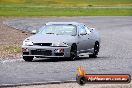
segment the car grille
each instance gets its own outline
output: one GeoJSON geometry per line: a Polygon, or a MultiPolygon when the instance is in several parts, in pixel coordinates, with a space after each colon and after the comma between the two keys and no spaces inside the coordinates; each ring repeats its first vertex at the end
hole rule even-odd
{"type": "Polygon", "coordinates": [[[51,43],[34,43],[34,45],[43,46],[51,46],[53,44],[51,43]]]}
{"type": "Polygon", "coordinates": [[[38,49],[36,50],[31,50],[31,54],[34,55],[42,55],[51,56],[52,55],[52,51],[50,50],[38,49]]]}
{"type": "Polygon", "coordinates": [[[29,55],[29,52],[23,52],[23,55],[29,55]]]}

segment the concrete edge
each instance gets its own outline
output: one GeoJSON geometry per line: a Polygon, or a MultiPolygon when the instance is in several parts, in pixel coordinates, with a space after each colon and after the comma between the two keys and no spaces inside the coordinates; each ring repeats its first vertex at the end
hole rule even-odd
{"type": "Polygon", "coordinates": [[[42,85],[55,84],[68,83],[75,83],[77,81],[75,80],[69,80],[65,81],[54,81],[44,82],[40,82],[28,83],[14,84],[4,84],[0,85],[0,88],[3,87],[1,88],[8,87],[14,87],[21,86],[25,86],[38,85],[42,85]]]}

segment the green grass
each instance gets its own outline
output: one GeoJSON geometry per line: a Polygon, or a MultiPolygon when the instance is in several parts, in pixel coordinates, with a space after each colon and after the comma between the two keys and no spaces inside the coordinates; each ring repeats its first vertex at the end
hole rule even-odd
{"type": "Polygon", "coordinates": [[[19,8],[21,7],[16,8],[12,7],[8,8],[10,7],[5,8],[4,6],[4,8],[0,8],[0,16],[119,16],[117,15],[122,16],[131,16],[132,14],[132,8],[56,8],[40,7],[23,7],[19,8]]]}
{"type": "Polygon", "coordinates": [[[0,16],[132,16],[132,0],[0,0],[0,16]],[[113,6],[116,8],[108,8],[107,7],[111,7],[113,6]],[[126,8],[124,7],[128,6],[131,8],[126,8]],[[100,8],[101,7],[106,7],[106,8],[100,8]],[[95,7],[100,7],[98,8],[93,8],[95,7]],[[120,6],[120,8],[117,7],[120,6]]]}
{"type": "Polygon", "coordinates": [[[28,4],[34,5],[32,4],[37,5],[45,5],[49,6],[49,5],[64,6],[86,6],[90,5],[95,6],[132,6],[132,0],[0,0],[0,3],[9,4],[25,4],[23,5],[28,4]]]}
{"type": "Polygon", "coordinates": [[[6,48],[5,46],[3,50],[8,51],[10,53],[20,53],[21,52],[21,48],[17,46],[6,46],[6,48]]]}

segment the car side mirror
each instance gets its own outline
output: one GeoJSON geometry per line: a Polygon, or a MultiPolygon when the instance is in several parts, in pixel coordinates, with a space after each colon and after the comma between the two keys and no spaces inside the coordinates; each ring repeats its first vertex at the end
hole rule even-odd
{"type": "Polygon", "coordinates": [[[32,29],[31,34],[36,34],[37,32],[37,30],[33,30],[32,29]]]}
{"type": "Polygon", "coordinates": [[[90,32],[91,32],[96,29],[94,28],[90,28],[90,32]]]}

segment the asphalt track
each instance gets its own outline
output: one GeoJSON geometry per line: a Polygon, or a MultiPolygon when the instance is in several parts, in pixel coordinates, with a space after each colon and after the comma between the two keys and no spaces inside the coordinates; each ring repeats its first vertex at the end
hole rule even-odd
{"type": "Polygon", "coordinates": [[[8,85],[21,84],[43,83],[54,82],[58,82],[73,81],[75,80],[76,72],[77,67],[81,66],[85,69],[88,74],[117,74],[128,74],[132,75],[132,16],[124,16],[126,17],[121,16],[117,16],[113,17],[109,16],[103,17],[104,16],[99,17],[93,16],[95,17],[61,17],[33,18],[20,18],[6,22],[3,23],[8,24],[8,26],[11,26],[17,28],[17,29],[26,30],[25,24],[26,25],[30,25],[30,29],[36,28],[39,27],[46,22],[51,21],[73,21],[82,22],[92,27],[95,27],[99,32],[101,36],[101,48],[99,53],[98,58],[88,58],[87,55],[75,61],[71,61],[60,59],[54,59],[56,60],[50,59],[36,59],[32,62],[26,62],[21,58],[17,60],[8,60],[0,61],[0,86],[8,85]],[[16,21],[17,25],[14,26],[14,25],[16,21]],[[25,29],[21,26],[19,25],[23,25],[24,28],[25,26],[25,29]]]}

